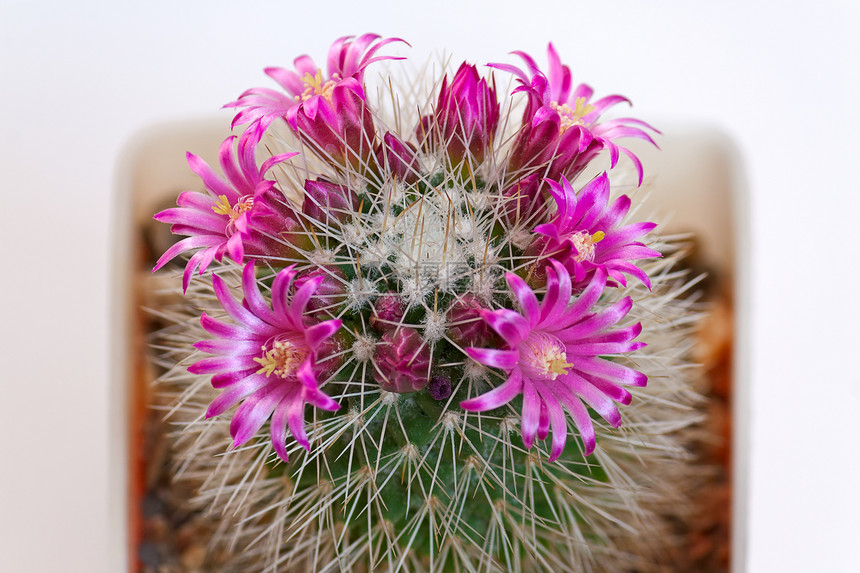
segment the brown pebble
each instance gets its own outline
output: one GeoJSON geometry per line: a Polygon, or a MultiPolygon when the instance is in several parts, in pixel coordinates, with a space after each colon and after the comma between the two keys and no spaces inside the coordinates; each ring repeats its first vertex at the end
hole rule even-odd
{"type": "Polygon", "coordinates": [[[181,564],[189,571],[197,571],[203,566],[206,556],[206,548],[202,545],[192,545],[182,553],[180,560],[181,564]]]}

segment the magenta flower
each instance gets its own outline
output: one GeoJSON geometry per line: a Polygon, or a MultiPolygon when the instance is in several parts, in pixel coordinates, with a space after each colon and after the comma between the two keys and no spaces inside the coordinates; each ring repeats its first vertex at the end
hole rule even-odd
{"type": "Polygon", "coordinates": [[[599,123],[600,116],[608,109],[621,102],[630,103],[628,99],[619,95],[606,96],[592,103],[593,88],[582,83],[572,89],[572,77],[569,67],[562,64],[551,42],[548,47],[549,72],[544,74],[529,55],[519,51],[515,52],[526,63],[527,71],[509,64],[488,64],[492,67],[513,73],[520,84],[513,93],[521,92],[527,94],[528,99],[522,127],[517,137],[511,154],[510,165],[512,169],[538,168],[548,165],[542,175],[555,180],[563,176],[573,179],[603,149],[609,150],[611,167],[615,166],[621,153],[627,155],[635,165],[641,185],[643,174],[641,162],[631,151],[617,144],[615,140],[626,137],[638,138],[656,144],[646,130],[660,133],[645,122],[631,118],[620,118],[599,123]]]}
{"type": "Polygon", "coordinates": [[[553,433],[550,461],[557,460],[565,447],[568,429],[564,410],[570,414],[584,444],[586,455],[592,453],[596,445],[594,428],[585,403],[615,428],[622,424],[616,402],[628,405],[633,397],[623,386],[645,386],[648,378],[638,371],[601,357],[631,352],[643,347],[645,343],[632,341],[641,333],[641,323],[623,328],[612,329],[632,308],[630,296],[601,311],[591,311],[606,287],[606,274],[598,268],[587,288],[571,303],[572,286],[569,273],[554,260],[548,272],[547,291],[541,303],[522,279],[510,272],[505,277],[522,308],[522,314],[506,309],[482,312],[482,317],[506,343],[507,349],[467,348],[466,353],[479,363],[504,370],[508,378],[503,384],[480,396],[463,401],[460,406],[468,411],[481,412],[498,408],[523,394],[521,432],[525,447],[530,449],[536,439],[546,439],[551,428],[553,433]]]}
{"type": "Polygon", "coordinates": [[[389,59],[404,59],[391,56],[374,56],[378,50],[389,43],[404,41],[398,38],[380,40],[380,36],[373,34],[365,34],[357,38],[348,36],[340,38],[333,43],[329,51],[327,65],[327,77],[308,55],[302,55],[294,60],[296,72],[276,67],[265,68],[265,73],[279,84],[288,94],[267,88],[253,88],[246,91],[235,101],[223,107],[245,108],[234,117],[233,126],[259,122],[266,126],[279,117],[285,117],[289,110],[306,103],[312,108],[318,107],[321,99],[331,100],[333,90],[342,80],[353,79],[361,85],[364,69],[373,62],[389,59]]]}
{"type": "Polygon", "coordinates": [[[362,86],[355,78],[348,78],[339,82],[321,95],[312,97],[308,102],[303,102],[287,111],[286,119],[290,126],[322,157],[342,166],[349,165],[358,170],[364,170],[371,165],[375,143],[375,128],[362,86]]]}
{"type": "Polygon", "coordinates": [[[495,82],[489,85],[486,79],[481,78],[475,66],[462,63],[449,85],[447,75],[443,80],[434,114],[423,118],[418,130],[419,141],[446,148],[452,165],[460,164],[467,151],[475,162],[482,161],[486,150],[493,140],[499,122],[500,108],[496,95],[495,82]]]}
{"type": "Polygon", "coordinates": [[[309,56],[304,55],[294,60],[296,72],[280,68],[266,68],[264,72],[281,85],[288,94],[267,88],[255,88],[245,91],[235,102],[227,103],[225,107],[244,107],[234,118],[233,126],[249,123],[253,126],[258,123],[264,130],[276,119],[283,118],[323,157],[328,157],[340,165],[350,164],[356,168],[367,163],[374,150],[375,128],[367,104],[362,82],[364,69],[373,62],[389,59],[403,59],[390,56],[375,56],[377,50],[390,43],[404,41],[397,38],[380,39],[377,34],[365,34],[357,38],[341,37],[330,47],[328,58],[328,76],[324,75],[309,56]]]}
{"type": "Polygon", "coordinates": [[[206,418],[216,417],[241,402],[233,417],[230,428],[234,449],[252,438],[271,416],[271,440],[278,457],[287,462],[288,458],[285,442],[287,426],[299,445],[309,450],[309,444],[304,425],[304,405],[308,404],[327,411],[337,410],[340,405],[319,389],[318,377],[332,366],[320,362],[334,353],[335,345],[330,339],[341,326],[341,320],[331,320],[310,324],[304,315],[307,304],[321,282],[322,276],[307,281],[289,298],[288,291],[297,271],[291,266],[279,272],[272,284],[272,306],[263,298],[256,281],[253,261],[244,267],[242,284],[244,299],[241,304],[234,299],[225,283],[217,276],[213,276],[213,286],[216,296],[226,312],[237,324],[233,325],[213,319],[204,313],[201,317],[201,324],[205,330],[219,338],[197,342],[194,346],[200,350],[218,356],[199,360],[187,369],[194,374],[212,374],[212,387],[223,390],[207,409],[206,418]]]}
{"type": "Polygon", "coordinates": [[[262,134],[260,129],[248,130],[239,138],[238,149],[234,156],[233,144],[235,136],[226,138],[220,147],[219,160],[226,179],[221,177],[201,158],[189,152],[187,156],[189,167],[202,179],[206,193],[187,191],[177,197],[177,207],[161,211],[153,217],[158,221],[172,224],[171,230],[175,234],[189,236],[170,247],[158,260],[153,270],[157,270],[181,253],[199,249],[188,261],[183,277],[183,290],[186,290],[195,269],[203,274],[214,259],[220,262],[226,253],[240,265],[246,255],[284,255],[285,244],[284,235],[297,220],[297,214],[275,187],[275,181],[266,179],[265,175],[273,166],[298,154],[290,153],[273,156],[258,167],[255,158],[256,147],[262,134]]]}
{"type": "Polygon", "coordinates": [[[533,230],[540,235],[526,250],[527,255],[538,257],[538,273],[545,269],[550,259],[560,262],[573,277],[574,289],[583,288],[596,269],[604,269],[613,283],[626,285],[625,273],[634,276],[650,289],[652,284],[646,273],[631,261],[662,256],[659,252],[649,248],[636,240],[655,228],[657,224],[649,222],[637,223],[620,226],[631,206],[631,199],[626,194],[619,197],[609,205],[609,181],[605,172],[585,186],[577,196],[568,180],[563,178],[561,183],[548,181],[550,191],[559,209],[550,222],[538,226],[533,230]]]}

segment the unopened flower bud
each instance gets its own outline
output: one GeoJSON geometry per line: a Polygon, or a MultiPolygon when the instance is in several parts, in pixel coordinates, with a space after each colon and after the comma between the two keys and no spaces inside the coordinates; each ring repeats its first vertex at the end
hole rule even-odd
{"type": "Polygon", "coordinates": [[[448,399],[452,393],[452,387],[450,377],[443,375],[437,375],[432,377],[428,387],[428,392],[432,398],[439,401],[448,399]]]}
{"type": "Polygon", "coordinates": [[[383,390],[400,393],[412,393],[423,389],[429,384],[430,350],[416,330],[402,327],[395,330],[384,332],[381,342],[377,346],[374,361],[378,381],[383,390]]]}
{"type": "Polygon", "coordinates": [[[448,314],[449,336],[456,342],[464,346],[484,346],[490,339],[493,333],[490,327],[481,317],[480,311],[486,308],[477,296],[468,293],[461,296],[451,307],[448,314]]]}
{"type": "Polygon", "coordinates": [[[309,217],[325,224],[332,224],[337,221],[342,223],[352,217],[357,203],[355,192],[350,189],[322,180],[306,180],[305,185],[305,195],[302,207],[302,212],[309,217]]]}
{"type": "Polygon", "coordinates": [[[316,277],[323,277],[313,296],[309,299],[307,307],[311,312],[326,308],[333,309],[345,300],[345,287],[346,281],[344,273],[337,267],[333,266],[322,268],[318,268],[297,277],[294,281],[294,287],[297,291],[303,285],[316,277]]]}
{"type": "Polygon", "coordinates": [[[500,107],[496,96],[494,81],[491,87],[485,79],[481,78],[475,66],[463,63],[454,76],[449,86],[446,76],[441,87],[434,115],[423,118],[418,130],[418,135],[420,139],[433,145],[445,146],[452,164],[458,164],[468,152],[474,161],[479,162],[483,160],[486,150],[493,138],[499,122],[500,107]]]}
{"type": "Polygon", "coordinates": [[[399,294],[395,292],[388,292],[378,297],[374,303],[374,311],[370,319],[371,325],[378,330],[382,331],[395,328],[402,321],[405,311],[403,303],[401,302],[399,294]]]}
{"type": "Polygon", "coordinates": [[[417,181],[418,175],[417,151],[414,145],[402,141],[387,131],[383,138],[383,143],[377,147],[376,154],[379,165],[390,172],[397,176],[398,180],[411,184],[417,181]]]}

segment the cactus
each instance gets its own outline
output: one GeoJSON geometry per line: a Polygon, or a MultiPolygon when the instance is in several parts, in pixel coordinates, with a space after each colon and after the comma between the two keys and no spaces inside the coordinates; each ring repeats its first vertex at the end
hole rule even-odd
{"type": "Polygon", "coordinates": [[[211,566],[220,571],[658,571],[678,545],[672,522],[685,512],[684,485],[697,475],[683,446],[684,431],[698,420],[687,357],[699,308],[685,293],[693,283],[677,266],[684,249],[652,235],[655,224],[626,222],[632,199],[616,191],[635,188],[625,164],[589,180],[582,173],[602,148],[608,150],[612,168],[625,152],[642,182],[642,167],[632,154],[613,141],[619,136],[652,140],[639,120],[598,121],[617,95],[589,104],[590,88],[570,91],[569,73],[550,46],[551,73],[544,74],[525,56],[529,73],[501,63],[489,78],[466,64],[421,95],[419,88],[400,91],[387,78],[372,98],[363,78],[366,66],[387,58],[376,51],[397,40],[368,35],[338,40],[329,55],[328,78],[306,58],[297,60],[297,72],[266,70],[288,93],[252,88],[229,106],[242,108],[233,123],[246,129],[221,147],[222,177],[191,153],[188,164],[202,177],[207,192],[180,195],[179,206],[155,216],[188,237],[164,254],[158,267],[181,252],[193,251],[184,275],[185,305],[161,339],[169,369],[160,381],[174,404],[176,475],[197,485],[198,495],[189,505],[209,510],[213,522],[211,566]],[[502,106],[497,99],[494,75],[511,72],[521,85],[502,106]],[[567,88],[558,90],[557,73],[567,73],[567,88]],[[522,122],[509,111],[525,103],[522,122]]]}

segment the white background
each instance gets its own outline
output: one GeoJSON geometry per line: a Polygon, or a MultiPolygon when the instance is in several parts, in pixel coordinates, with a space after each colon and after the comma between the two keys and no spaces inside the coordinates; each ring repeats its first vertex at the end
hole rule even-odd
{"type": "Polygon", "coordinates": [[[187,3],[3,2],[0,8],[0,257],[0,440],[0,572],[113,572],[116,549],[109,519],[109,460],[108,389],[108,380],[111,236],[117,159],[123,145],[136,131],[155,122],[210,115],[249,86],[269,85],[261,70],[268,65],[285,65],[305,51],[322,62],[329,43],[340,35],[370,31],[409,39],[417,60],[439,48],[479,63],[502,60],[510,49],[526,50],[542,61],[546,40],[553,40],[577,80],[590,82],[600,94],[622,92],[635,100],[634,116],[717,125],[738,143],[747,175],[749,239],[740,248],[749,256],[748,375],[751,420],[747,566],[753,572],[857,571],[856,544],[860,536],[860,448],[855,434],[860,400],[860,372],[853,361],[860,349],[858,287],[860,283],[858,165],[860,12],[852,2],[630,1],[543,3],[537,8],[510,1],[353,2],[191,2],[187,3]]]}

